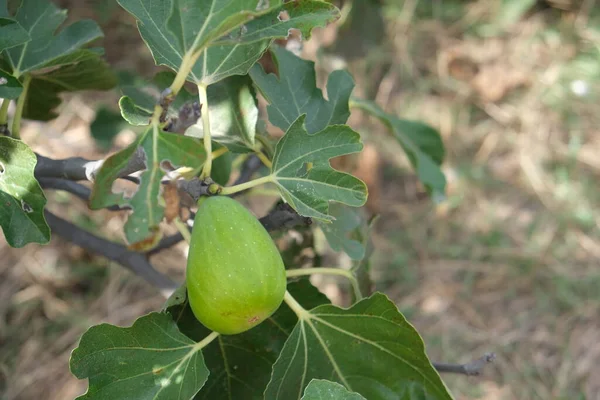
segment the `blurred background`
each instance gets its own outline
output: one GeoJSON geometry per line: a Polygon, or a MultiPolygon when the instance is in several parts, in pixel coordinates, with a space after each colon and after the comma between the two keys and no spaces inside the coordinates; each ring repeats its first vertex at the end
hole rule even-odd
{"type": "MultiPolygon", "coordinates": [[[[426,122],[440,131],[448,153],[443,167],[448,181],[447,200],[436,205],[423,194],[400,146],[382,125],[357,111],[348,122],[362,134],[368,149],[354,162],[369,185],[370,197],[367,211],[381,215],[374,229],[371,269],[376,288],[388,294],[423,336],[430,358],[441,362],[468,362],[492,350],[498,360],[479,377],[442,376],[457,399],[600,399],[600,136],[600,2],[593,0],[356,0],[343,21],[319,32],[304,47],[303,56],[316,61],[322,82],[333,69],[348,68],[357,80],[354,95],[375,100],[384,110],[403,118],[426,122]]],[[[51,245],[12,249],[0,239],[0,398],[5,399],[70,399],[83,392],[87,384],[72,377],[67,367],[70,353],[87,327],[102,322],[129,326],[136,317],[160,307],[164,300],[156,289],[120,267],[53,236],[51,245]]],[[[55,158],[80,156],[96,160],[130,143],[136,134],[122,126],[110,148],[93,139],[89,130],[98,110],[116,110],[117,91],[64,96],[60,117],[48,123],[27,123],[21,137],[37,152],[55,158]]],[[[67,0],[54,3],[69,10],[70,19],[93,18],[103,26],[107,60],[115,67],[149,77],[157,70],[130,17],[113,1],[67,0]]],[[[51,211],[108,238],[119,241],[126,214],[89,211],[84,203],[64,193],[47,191],[51,211]]],[[[185,243],[153,257],[155,266],[182,281],[185,267],[185,243]]],[[[333,302],[343,304],[345,292],[327,280],[316,281],[333,302]]]]}

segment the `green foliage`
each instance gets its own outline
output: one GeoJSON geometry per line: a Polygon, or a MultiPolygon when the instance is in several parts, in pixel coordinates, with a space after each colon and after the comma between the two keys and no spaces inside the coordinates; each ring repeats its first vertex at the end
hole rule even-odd
{"type": "Polygon", "coordinates": [[[266,74],[260,65],[255,65],[250,71],[250,75],[262,94],[270,104],[267,109],[269,114],[269,120],[284,131],[288,130],[301,115],[306,115],[306,129],[309,134],[317,133],[330,125],[345,123],[350,115],[348,102],[355,83],[346,71],[335,71],[329,78],[327,89],[329,101],[325,100],[320,89],[316,87],[316,78],[313,62],[303,60],[285,49],[275,46],[272,50],[272,55],[278,67],[279,77],[272,74],[266,74]]]}
{"type": "Polygon", "coordinates": [[[182,0],[175,2],[171,0],[120,0],[119,4],[138,19],[138,27],[142,36],[150,49],[158,65],[165,65],[175,70],[179,69],[186,56],[193,57],[201,56],[194,65],[188,79],[197,84],[212,84],[232,75],[244,75],[264,52],[272,39],[287,37],[290,28],[300,29],[307,40],[313,27],[322,26],[338,17],[337,8],[324,2],[308,0],[298,4],[285,5],[280,1],[240,0],[232,1],[222,4],[215,0],[208,2],[200,2],[192,0],[182,0]],[[279,21],[278,14],[287,10],[289,17],[288,21],[279,21]]]}
{"type": "Polygon", "coordinates": [[[291,125],[285,135],[277,144],[273,159],[272,174],[273,180],[277,185],[284,199],[301,215],[326,221],[330,221],[334,218],[328,215],[329,201],[335,201],[356,207],[362,206],[366,202],[367,194],[367,188],[363,182],[349,174],[334,170],[329,163],[330,159],[337,156],[359,152],[362,148],[359,135],[346,125],[331,125],[321,131],[311,135],[305,129],[305,115],[302,115],[291,125]]]}
{"type": "Polygon", "coordinates": [[[133,212],[129,217],[125,226],[126,239],[132,244],[146,241],[159,235],[158,226],[164,216],[164,206],[160,205],[159,198],[161,180],[165,174],[163,167],[163,162],[168,161],[174,166],[184,166],[197,167],[205,161],[205,153],[202,144],[196,139],[178,135],[162,132],[155,126],[151,126],[130,146],[106,159],[96,179],[89,206],[95,210],[113,205],[129,205],[133,208],[133,212]],[[112,184],[122,173],[131,158],[138,148],[142,149],[147,169],[143,173],[140,178],[140,186],[132,198],[127,198],[121,193],[112,193],[112,184]]]}
{"type": "Polygon", "coordinates": [[[0,223],[7,241],[13,247],[22,247],[30,242],[43,244],[48,243],[50,236],[50,230],[45,221],[43,212],[46,202],[44,194],[33,174],[36,163],[36,157],[29,147],[19,140],[0,136],[0,223]]]}
{"type": "Polygon", "coordinates": [[[337,383],[325,380],[317,379],[312,379],[306,388],[302,400],[336,400],[340,399],[347,400],[364,400],[365,398],[359,394],[354,392],[350,392],[343,386],[337,383]]]}
{"type": "Polygon", "coordinates": [[[363,221],[360,215],[355,209],[344,206],[338,203],[335,203],[330,206],[330,215],[336,219],[330,223],[321,223],[320,225],[330,245],[334,251],[344,251],[352,260],[361,260],[365,254],[365,247],[356,237],[356,231],[360,229],[363,221]]]}
{"type": "MultiPolygon", "coordinates": [[[[232,76],[208,87],[208,96],[210,100],[208,111],[210,115],[211,131],[211,137],[217,142],[225,146],[231,151],[237,153],[242,153],[254,151],[256,147],[255,140],[258,117],[258,110],[256,96],[248,76],[232,76]]],[[[186,135],[197,137],[203,137],[203,124],[195,124],[186,131],[186,135]]]]}
{"type": "Polygon", "coordinates": [[[377,105],[371,101],[352,99],[352,106],[362,110],[377,118],[388,127],[405,151],[419,178],[432,194],[433,198],[438,201],[442,200],[445,196],[446,179],[440,168],[445,152],[442,140],[438,132],[424,123],[400,119],[385,112],[377,105]]]}
{"type": "MultiPolygon", "coordinates": [[[[208,380],[202,391],[198,394],[197,399],[215,400],[236,398],[261,399],[271,376],[272,367],[291,332],[297,322],[297,318],[293,311],[284,303],[275,314],[251,330],[238,335],[221,336],[203,350],[205,361],[210,373],[208,380]]],[[[201,340],[211,332],[199,323],[194,316],[186,300],[181,303],[167,309],[173,315],[181,331],[189,337],[195,340],[201,340]]],[[[310,284],[307,279],[288,284],[288,290],[305,308],[312,308],[329,302],[326,297],[310,284]]]]}
{"type": "Polygon", "coordinates": [[[7,0],[0,0],[0,53],[4,50],[20,45],[32,39],[25,28],[19,24],[19,22],[12,18],[8,12],[7,5],[7,0]]]}
{"type": "Polygon", "coordinates": [[[265,392],[265,397],[281,399],[297,398],[306,383],[313,379],[329,379],[341,383],[349,390],[356,391],[369,399],[387,399],[393,394],[398,398],[451,399],[438,374],[428,360],[420,336],[385,295],[377,293],[369,298],[361,301],[347,310],[330,305],[322,305],[311,310],[301,318],[290,335],[273,369],[273,374],[265,392]]]}
{"type": "MultiPolygon", "coordinates": [[[[312,0],[285,2],[278,0],[119,0],[119,4],[136,18],[138,29],[157,63],[173,70],[160,72],[150,81],[120,78],[120,116],[100,108],[91,127],[98,144],[107,150],[119,129],[127,124],[144,127],[132,144],[106,158],[93,173],[94,184],[89,204],[92,209],[126,205],[131,211],[123,228],[131,249],[150,250],[159,241],[167,203],[162,191],[164,182],[212,177],[219,185],[210,184],[210,193],[233,194],[263,184],[274,184],[280,196],[301,215],[317,220],[333,250],[346,252],[353,261],[352,270],[341,273],[352,281],[358,302],[346,309],[334,306],[306,279],[287,283],[283,305],[272,313],[284,293],[282,264],[279,285],[261,298],[278,297],[263,322],[242,333],[221,336],[202,325],[191,310],[185,284],[170,297],[162,312],[142,316],[131,327],[121,328],[105,324],[89,328],[72,354],[70,366],[75,377],[89,380],[89,390],[80,399],[352,399],[450,399],[449,393],[427,357],[420,336],[385,295],[377,293],[362,301],[357,286],[365,293],[370,292],[369,259],[373,249],[369,223],[354,208],[366,204],[367,186],[353,175],[333,169],[329,160],[363,150],[360,135],[347,125],[351,105],[367,111],[383,122],[402,146],[420,178],[436,199],[444,195],[445,180],[440,168],[445,152],[438,132],[424,124],[391,116],[369,101],[349,100],[355,84],[348,71],[334,71],[327,80],[327,97],[317,86],[314,65],[271,42],[288,37],[290,29],[297,29],[308,40],[314,27],[322,27],[340,17],[340,11],[328,2],[312,0]],[[265,176],[227,187],[230,175],[240,169],[235,154],[256,153],[266,168],[257,170],[265,176]],[[285,132],[277,143],[267,135],[266,122],[260,120],[257,91],[268,101],[268,121],[285,132]],[[141,170],[137,190],[130,196],[112,191],[115,181],[141,170]],[[267,74],[257,62],[269,47],[278,73],[267,74]],[[191,109],[192,120],[182,122],[191,109]]],[[[79,21],[61,28],[67,14],[46,0],[24,0],[14,18],[7,13],[6,0],[0,0],[0,95],[5,99],[0,110],[0,124],[5,126],[9,99],[18,101],[12,125],[18,129],[22,117],[40,120],[55,118],[61,92],[112,88],[118,79],[102,58],[103,50],[85,47],[103,35],[94,21],[79,21]]],[[[253,216],[235,200],[236,209],[208,211],[199,206],[189,260],[203,272],[200,278],[189,272],[187,279],[192,299],[209,294],[215,299],[237,285],[251,285],[268,277],[261,258],[267,252],[279,259],[278,250],[253,216]],[[246,229],[251,223],[265,235],[246,229]]],[[[45,197],[33,174],[37,156],[18,139],[0,136],[0,223],[10,246],[48,242],[50,233],[44,219],[45,197]]],[[[252,302],[234,292],[234,314],[252,302]]],[[[219,327],[222,320],[199,318],[223,333],[236,333],[219,327]]],[[[198,316],[212,306],[210,297],[194,310],[198,316]]],[[[220,202],[234,202],[221,196],[220,202]]]]}
{"type": "Polygon", "coordinates": [[[97,110],[96,115],[90,126],[90,132],[96,143],[102,150],[109,150],[114,139],[123,126],[127,125],[119,113],[117,113],[105,107],[103,107],[97,110]]]}
{"type": "Polygon", "coordinates": [[[152,313],[138,319],[130,328],[120,328],[107,324],[103,324],[92,327],[84,334],[79,345],[72,353],[70,363],[72,373],[80,379],[89,378],[90,384],[87,393],[77,398],[82,400],[105,399],[123,400],[132,398],[141,399],[190,399],[197,393],[206,381],[209,373],[204,362],[203,356],[197,343],[190,339],[179,331],[176,324],[168,314],[160,313],[152,313]]]}

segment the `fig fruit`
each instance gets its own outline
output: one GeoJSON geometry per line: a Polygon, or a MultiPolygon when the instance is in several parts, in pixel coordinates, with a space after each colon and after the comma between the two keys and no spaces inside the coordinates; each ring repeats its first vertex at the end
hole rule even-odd
{"type": "Polygon", "coordinates": [[[195,218],[191,239],[187,265],[186,280],[189,301],[194,314],[199,321],[208,328],[222,334],[236,334],[251,329],[274,313],[282,302],[286,288],[286,277],[284,264],[280,254],[269,234],[252,213],[235,200],[224,196],[200,197],[198,211],[195,218]]]}

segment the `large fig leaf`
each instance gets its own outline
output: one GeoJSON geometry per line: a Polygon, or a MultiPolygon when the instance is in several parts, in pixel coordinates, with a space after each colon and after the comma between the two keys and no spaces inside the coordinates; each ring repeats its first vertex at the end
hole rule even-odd
{"type": "Polygon", "coordinates": [[[79,379],[89,378],[89,390],[77,399],[84,400],[112,400],[141,399],[155,400],[190,399],[202,388],[208,377],[209,373],[204,361],[200,346],[180,332],[170,315],[163,313],[152,313],[140,318],[129,328],[122,328],[106,324],[97,325],[89,329],[82,337],[79,345],[72,353],[70,363],[72,373],[79,379]]]}
{"type": "Polygon", "coordinates": [[[231,75],[244,75],[264,51],[272,39],[287,37],[290,28],[299,29],[305,38],[309,38],[312,29],[317,26],[322,26],[338,17],[339,11],[333,6],[325,2],[310,0],[285,4],[280,0],[231,0],[225,1],[203,0],[119,0],[120,4],[138,20],[138,27],[142,36],[150,49],[157,64],[167,66],[177,71],[185,57],[201,56],[194,66],[188,79],[198,84],[208,85],[231,75]],[[280,13],[286,11],[289,17],[285,20],[279,18],[280,13]]]}
{"type": "Polygon", "coordinates": [[[273,373],[265,394],[266,399],[300,399],[305,387],[312,379],[325,379],[337,382],[370,400],[387,399],[408,399],[451,400],[450,394],[426,355],[421,337],[386,296],[380,293],[357,303],[347,310],[330,305],[323,305],[305,312],[289,337],[273,369],[273,373]]]}

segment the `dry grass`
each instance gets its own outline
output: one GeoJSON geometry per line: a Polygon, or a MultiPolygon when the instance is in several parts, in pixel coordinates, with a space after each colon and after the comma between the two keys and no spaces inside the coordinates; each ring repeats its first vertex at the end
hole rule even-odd
{"type": "MultiPolygon", "coordinates": [[[[436,206],[417,199],[406,179],[406,159],[381,128],[362,118],[356,118],[368,142],[380,149],[383,158],[385,185],[380,189],[382,217],[376,229],[373,273],[379,289],[390,295],[423,335],[432,359],[462,363],[494,350],[498,361],[479,378],[445,377],[457,399],[600,399],[600,344],[600,187],[600,140],[600,77],[589,70],[599,63],[600,38],[587,0],[576,11],[536,10],[517,23],[499,26],[495,20],[501,1],[438,2],[394,1],[385,10],[388,23],[385,43],[371,49],[364,59],[350,63],[361,93],[371,93],[384,108],[403,117],[427,121],[441,130],[449,156],[444,168],[449,179],[448,201],[436,206]],[[577,96],[571,89],[572,81],[587,81],[588,96],[577,96]],[[427,3],[439,4],[429,12],[427,3]],[[457,18],[453,10],[462,7],[457,18]]],[[[121,269],[54,238],[50,246],[14,250],[0,242],[0,387],[5,399],[68,399],[86,388],[68,373],[68,357],[85,328],[102,321],[127,326],[138,316],[160,306],[162,300],[155,290],[121,269]]],[[[77,97],[64,104],[62,117],[47,125],[30,125],[23,136],[38,152],[55,157],[77,156],[100,157],[86,129],[93,115],[93,106],[77,97]]],[[[50,209],[91,229],[100,229],[108,237],[119,237],[124,215],[88,212],[83,204],[62,194],[51,194],[50,209]]],[[[156,257],[158,266],[180,277],[184,260],[182,248],[156,257]]],[[[124,54],[115,37],[106,43],[110,54],[124,54]]],[[[118,143],[127,143],[130,133],[123,132],[118,143]]]]}

